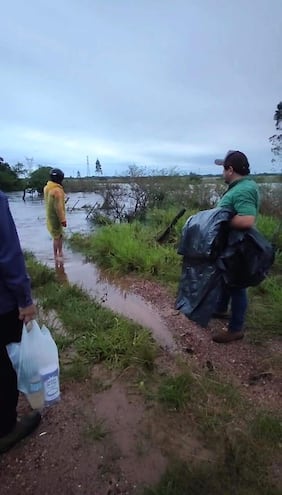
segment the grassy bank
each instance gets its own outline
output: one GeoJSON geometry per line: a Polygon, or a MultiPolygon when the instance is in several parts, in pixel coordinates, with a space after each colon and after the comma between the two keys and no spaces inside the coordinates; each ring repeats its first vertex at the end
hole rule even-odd
{"type": "MultiPolygon", "coordinates": [[[[150,432],[157,426],[164,432],[162,450],[168,461],[168,469],[158,485],[140,489],[139,495],[195,495],[210,494],[227,495],[231,494],[242,495],[278,495],[279,491],[272,482],[272,471],[279,457],[279,445],[282,440],[281,419],[266,410],[255,409],[241,394],[235,386],[216,374],[200,368],[192,368],[187,361],[179,359],[175,361],[158,349],[148,331],[102,307],[77,287],[58,283],[54,272],[35,261],[33,257],[28,256],[27,262],[34,292],[47,320],[49,328],[50,323],[61,354],[62,381],[80,381],[83,388],[85,378],[92,383],[95,394],[109,386],[114,382],[98,381],[92,372],[93,366],[105,366],[111,369],[116,377],[127,372],[126,383],[144,402],[150,414],[150,432]],[[176,436],[182,444],[187,432],[191,430],[208,453],[208,457],[205,461],[189,454],[175,443],[176,436]]],[[[100,422],[85,432],[89,440],[102,442],[107,433],[101,417],[100,422]]],[[[140,451],[140,465],[142,466],[141,446],[137,445],[140,451]]],[[[151,442],[157,442],[152,433],[151,442]]]]}

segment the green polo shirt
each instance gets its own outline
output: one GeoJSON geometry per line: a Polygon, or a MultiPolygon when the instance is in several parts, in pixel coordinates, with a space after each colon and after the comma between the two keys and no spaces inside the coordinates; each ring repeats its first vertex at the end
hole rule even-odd
{"type": "Polygon", "coordinates": [[[243,177],[235,181],[230,184],[227,190],[219,201],[217,205],[219,207],[224,207],[231,208],[235,210],[236,214],[243,216],[257,216],[259,209],[259,194],[258,187],[255,181],[247,177],[243,177]]]}

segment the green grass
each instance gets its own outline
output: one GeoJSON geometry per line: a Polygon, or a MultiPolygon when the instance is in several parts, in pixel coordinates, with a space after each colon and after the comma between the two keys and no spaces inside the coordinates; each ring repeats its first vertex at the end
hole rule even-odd
{"type": "Polygon", "coordinates": [[[114,225],[110,227],[101,228],[92,236],[86,237],[76,234],[70,239],[70,246],[80,250],[101,267],[115,274],[126,274],[133,273],[149,279],[154,278],[164,283],[172,285],[175,289],[178,282],[180,271],[181,259],[176,251],[175,246],[167,245],[160,246],[155,239],[157,233],[155,229],[146,227],[138,222],[129,224],[114,225]]]}
{"type": "MultiPolygon", "coordinates": [[[[261,479],[260,474],[264,469],[255,462],[253,466],[254,470],[247,472],[244,468],[244,462],[246,462],[246,452],[240,451],[241,461],[237,461],[234,449],[229,451],[230,458],[222,462],[218,462],[203,463],[199,465],[188,464],[183,462],[175,461],[171,462],[167,470],[158,484],[154,487],[147,487],[143,490],[142,495],[279,495],[280,492],[278,488],[271,487],[268,483],[261,479]],[[259,472],[254,469],[259,467],[259,472]]],[[[247,456],[251,456],[250,451],[247,456]]]]}
{"type": "Polygon", "coordinates": [[[158,394],[158,400],[171,410],[180,410],[184,408],[191,398],[191,388],[194,384],[193,378],[191,374],[186,373],[173,377],[168,377],[163,380],[159,387],[158,394]]]}
{"type": "Polygon", "coordinates": [[[259,215],[257,221],[256,226],[259,231],[271,242],[275,244],[277,248],[282,249],[282,221],[274,217],[270,216],[263,215],[259,215]]]}
{"type": "Polygon", "coordinates": [[[105,421],[102,419],[95,419],[92,423],[88,424],[83,430],[83,438],[88,441],[92,443],[95,442],[100,441],[106,437],[106,436],[109,432],[106,427],[105,425],[105,421]]]}
{"type": "Polygon", "coordinates": [[[274,274],[269,276],[258,286],[254,288],[250,288],[248,292],[250,301],[247,316],[247,325],[248,331],[247,335],[250,342],[257,343],[262,343],[271,338],[282,336],[282,312],[281,308],[282,300],[282,274],[274,274]]]}
{"type": "Polygon", "coordinates": [[[256,415],[252,420],[250,425],[250,429],[251,433],[256,440],[262,442],[267,443],[269,448],[272,449],[278,446],[282,446],[282,417],[270,413],[266,411],[259,411],[256,415]]]}
{"type": "Polygon", "coordinates": [[[70,347],[73,343],[75,339],[72,337],[62,335],[55,331],[50,332],[55,336],[56,343],[59,351],[63,352],[64,351],[70,347]]]}
{"type": "Polygon", "coordinates": [[[83,382],[87,378],[88,378],[91,370],[90,363],[84,360],[77,356],[72,358],[72,360],[66,363],[63,358],[60,361],[60,372],[62,381],[72,381],[83,382]]]}
{"type": "Polygon", "coordinates": [[[32,289],[39,287],[47,283],[55,280],[55,272],[36,260],[33,254],[29,252],[24,252],[27,270],[31,276],[31,285],[32,289]]]}
{"type": "MultiPolygon", "coordinates": [[[[161,377],[157,392],[155,395],[156,399],[169,411],[182,412],[188,413],[193,418],[199,429],[205,436],[205,441],[211,446],[221,430],[223,434],[225,429],[241,411],[246,410],[246,405],[241,396],[238,389],[230,383],[221,379],[214,374],[204,373],[198,375],[186,369],[183,372],[175,376],[161,377]]],[[[147,396],[150,397],[148,390],[146,390],[147,396]]],[[[154,398],[154,393],[150,396],[154,398]]]]}
{"type": "Polygon", "coordinates": [[[143,495],[258,495],[279,495],[281,492],[279,487],[271,484],[268,471],[268,465],[270,452],[264,444],[258,448],[258,443],[250,436],[244,432],[234,424],[229,433],[225,432],[217,439],[217,452],[209,462],[205,461],[200,463],[190,462],[190,463],[172,459],[165,473],[158,484],[153,487],[147,487],[142,491],[143,495]]]}
{"type": "Polygon", "coordinates": [[[158,389],[157,399],[172,413],[179,415],[179,423],[187,416],[190,423],[195,424],[203,434],[207,445],[216,452],[210,462],[193,463],[189,464],[177,461],[172,461],[163,477],[155,487],[148,487],[144,490],[143,495],[167,495],[192,494],[245,495],[278,495],[279,490],[270,484],[268,470],[269,459],[273,459],[278,453],[281,442],[282,428],[281,417],[267,411],[258,411],[254,413],[253,407],[242,397],[238,389],[231,384],[223,382],[213,374],[199,375],[183,373],[172,377],[164,377],[158,389]]]}

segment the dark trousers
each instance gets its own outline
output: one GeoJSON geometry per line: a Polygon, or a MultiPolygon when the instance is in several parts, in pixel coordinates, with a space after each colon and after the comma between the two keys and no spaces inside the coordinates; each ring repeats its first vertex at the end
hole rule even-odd
{"type": "Polygon", "coordinates": [[[10,360],[6,349],[6,345],[12,342],[19,342],[21,338],[23,322],[18,319],[18,310],[16,307],[14,310],[4,314],[0,314],[0,437],[9,433],[13,428],[16,422],[17,416],[18,390],[17,387],[17,376],[10,360]]]}
{"type": "Polygon", "coordinates": [[[220,299],[217,304],[217,312],[226,312],[231,298],[231,318],[229,324],[229,331],[233,332],[240,331],[243,329],[244,322],[247,309],[248,302],[247,297],[247,292],[245,288],[232,288],[225,286],[224,290],[220,299]]]}

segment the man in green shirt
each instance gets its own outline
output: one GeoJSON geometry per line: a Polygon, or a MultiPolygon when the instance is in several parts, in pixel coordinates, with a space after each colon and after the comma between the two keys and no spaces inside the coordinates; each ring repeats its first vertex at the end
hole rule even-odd
{"type": "MultiPolygon", "coordinates": [[[[227,190],[219,201],[217,206],[230,208],[234,210],[235,214],[230,223],[230,228],[242,230],[253,227],[255,223],[259,208],[259,195],[257,183],[249,178],[250,168],[248,160],[245,154],[239,151],[229,151],[223,160],[215,160],[215,164],[223,166],[223,177],[225,182],[228,186],[227,190]]],[[[217,311],[214,316],[220,318],[228,318],[228,306],[231,299],[231,314],[227,332],[216,333],[213,337],[213,341],[219,343],[227,343],[244,338],[244,331],[243,327],[247,308],[247,294],[246,289],[242,289],[226,286],[221,298],[217,306],[217,311]]]]}

